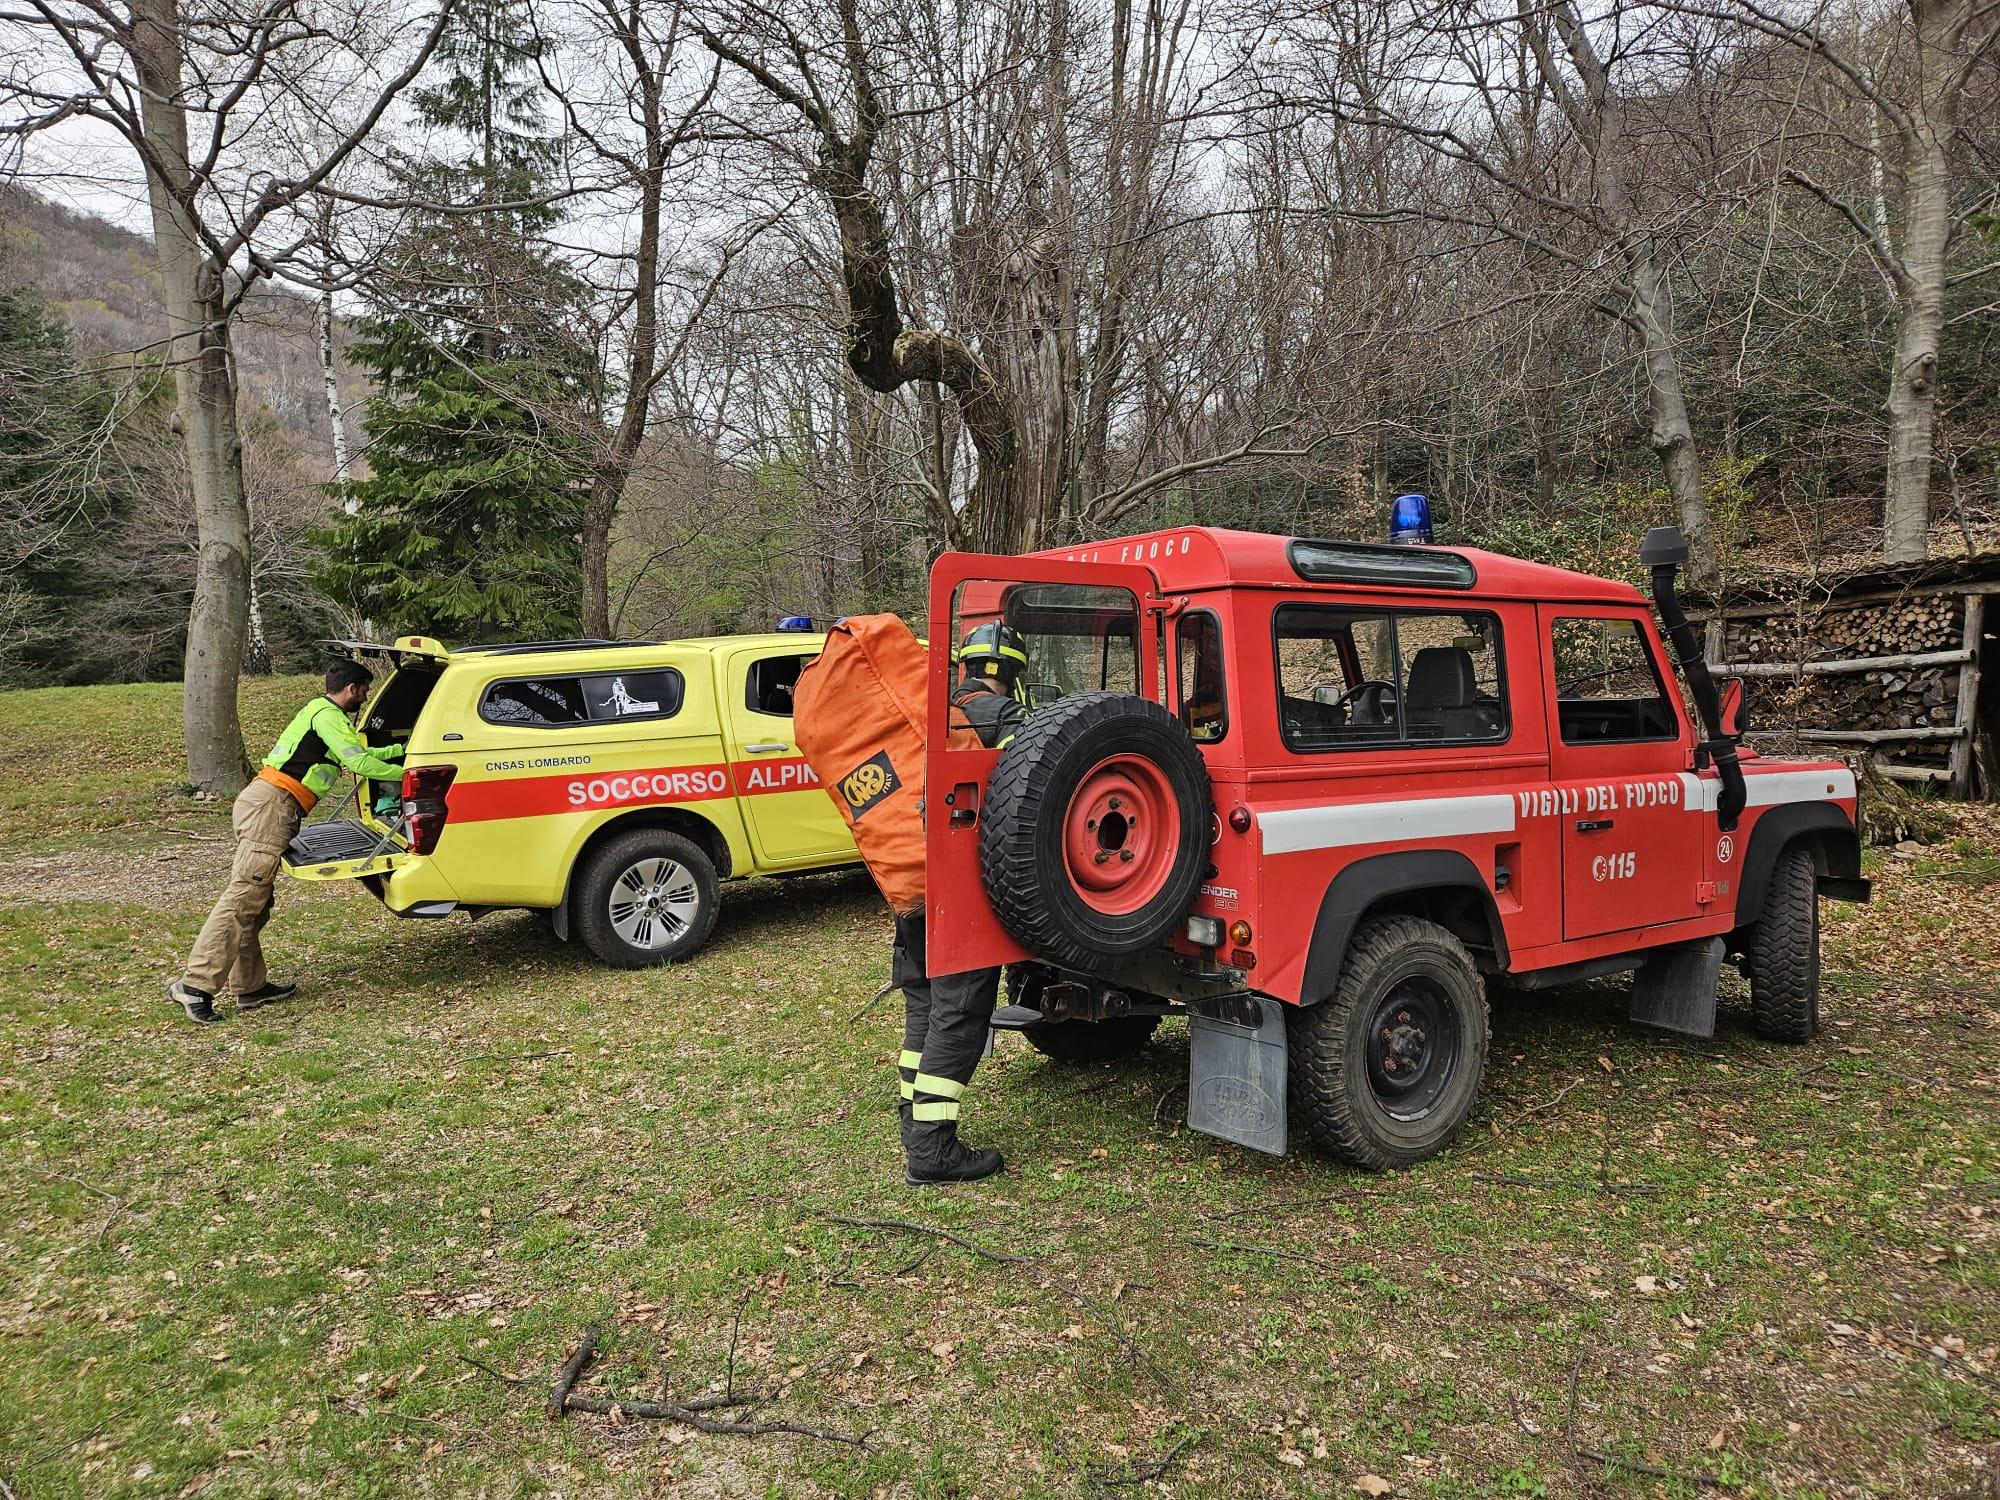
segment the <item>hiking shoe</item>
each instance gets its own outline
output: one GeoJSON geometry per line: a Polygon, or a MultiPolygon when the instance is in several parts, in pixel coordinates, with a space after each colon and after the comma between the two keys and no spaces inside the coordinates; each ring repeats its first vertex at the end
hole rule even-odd
{"type": "Polygon", "coordinates": [[[297,985],[268,982],[254,991],[238,994],[236,998],[236,1008],[240,1012],[253,1010],[269,1004],[280,1002],[290,999],[297,991],[297,985]]]}
{"type": "Polygon", "coordinates": [[[189,985],[184,980],[176,979],[167,983],[166,992],[169,999],[180,1006],[188,1019],[200,1024],[211,1024],[218,1020],[213,996],[189,985]]]}
{"type": "Polygon", "coordinates": [[[981,1180],[1001,1172],[1004,1163],[1002,1152],[992,1148],[970,1148],[958,1140],[954,1123],[944,1123],[930,1126],[915,1125],[906,1159],[906,1182],[910,1185],[928,1185],[981,1180]]]}

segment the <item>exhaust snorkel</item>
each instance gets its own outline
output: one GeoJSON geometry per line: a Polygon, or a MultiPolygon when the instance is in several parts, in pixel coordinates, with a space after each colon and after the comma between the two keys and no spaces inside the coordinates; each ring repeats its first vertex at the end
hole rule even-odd
{"type": "Polygon", "coordinates": [[[1697,746],[1697,770],[1704,756],[1712,760],[1721,780],[1717,823],[1722,832],[1735,830],[1746,801],[1745,782],[1739,761],[1736,735],[1724,726],[1721,699],[1693,626],[1687,618],[1675,593],[1676,574],[1688,558],[1688,544],[1678,527],[1649,528],[1640,547],[1640,562],[1649,570],[1654,601],[1708,738],[1697,746]]]}

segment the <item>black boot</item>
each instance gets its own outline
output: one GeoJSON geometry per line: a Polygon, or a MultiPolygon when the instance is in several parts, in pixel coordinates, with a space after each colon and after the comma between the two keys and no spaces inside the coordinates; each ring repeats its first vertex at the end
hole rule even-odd
{"type": "Polygon", "coordinates": [[[997,1149],[968,1147],[958,1140],[955,1121],[932,1123],[910,1123],[906,1128],[906,1180],[911,1186],[982,1180],[1000,1172],[1005,1162],[997,1149]]]}

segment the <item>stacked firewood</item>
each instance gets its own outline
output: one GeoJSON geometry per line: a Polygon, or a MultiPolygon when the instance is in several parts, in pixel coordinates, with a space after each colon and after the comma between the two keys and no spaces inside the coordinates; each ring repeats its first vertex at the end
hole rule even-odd
{"type": "Polygon", "coordinates": [[[1852,659],[1958,649],[1962,643],[1963,599],[1955,594],[1924,594],[1885,603],[1812,612],[1778,612],[1758,618],[1728,621],[1725,653],[1728,660],[1778,663],[1852,659]]]}
{"type": "MultiPolygon", "coordinates": [[[[1952,594],[1925,594],[1877,604],[1727,621],[1722,658],[1731,663],[1785,664],[1909,656],[1957,650],[1962,644],[1962,598],[1952,594]]],[[[1749,684],[1752,721],[1759,728],[1886,730],[1949,726],[1956,713],[1960,669],[1955,665],[1901,665],[1835,674],[1756,676],[1749,684]]],[[[1899,758],[1942,761],[1949,742],[1931,739],[1888,748],[1899,758]]]]}

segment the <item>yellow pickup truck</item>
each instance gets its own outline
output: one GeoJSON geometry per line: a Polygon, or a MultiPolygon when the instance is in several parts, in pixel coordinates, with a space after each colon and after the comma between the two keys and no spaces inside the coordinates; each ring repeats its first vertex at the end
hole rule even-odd
{"type": "Polygon", "coordinates": [[[702,947],[716,921],[720,880],[839,867],[859,860],[844,822],[797,750],[791,721],[793,684],[824,643],[821,633],[783,632],[654,643],[573,641],[447,648],[425,636],[402,637],[387,645],[340,644],[391,665],[362,713],[361,731],[370,744],[407,743],[403,780],[362,787],[353,817],[307,824],[284,857],[289,874],[306,881],[357,880],[397,915],[432,918],[506,908],[548,909],[559,937],[575,935],[608,966],[636,967],[684,959],[702,947]]]}

